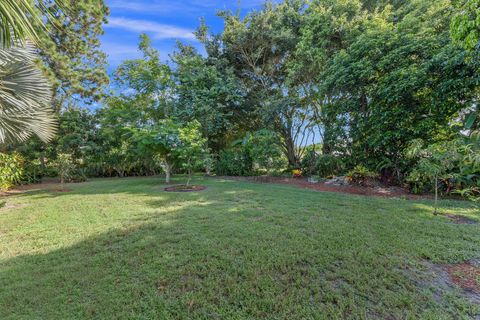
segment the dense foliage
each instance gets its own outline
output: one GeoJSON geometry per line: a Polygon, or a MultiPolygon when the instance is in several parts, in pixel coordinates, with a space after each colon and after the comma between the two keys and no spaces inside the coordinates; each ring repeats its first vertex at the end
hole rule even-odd
{"type": "Polygon", "coordinates": [[[20,182],[23,174],[23,164],[24,160],[18,153],[14,153],[10,154],[0,153],[0,191],[4,191],[9,189],[16,184],[20,182]]]}
{"type": "MultiPolygon", "coordinates": [[[[145,34],[140,37],[139,50],[144,54],[141,58],[124,61],[114,73],[112,80],[115,90],[103,99],[103,106],[93,113],[75,105],[63,106],[59,113],[59,137],[49,146],[30,141],[20,149],[26,159],[44,162],[53,161],[62,153],[70,154],[76,169],[90,176],[144,175],[214,169],[218,175],[276,174],[300,168],[304,175],[326,177],[346,174],[362,185],[365,179],[380,177],[383,182],[409,186],[413,192],[438,191],[447,193],[456,192],[471,196],[476,194],[479,169],[474,163],[478,153],[473,137],[478,129],[478,104],[480,96],[480,51],[478,47],[478,0],[413,0],[403,1],[331,0],[313,1],[290,0],[279,3],[266,3],[262,9],[242,15],[224,11],[218,13],[225,21],[224,31],[213,35],[204,21],[195,34],[208,53],[204,56],[191,46],[179,43],[170,60],[164,62],[145,34]],[[455,161],[447,167],[442,161],[435,174],[430,169],[434,168],[433,149],[438,149],[439,155],[447,157],[445,146],[455,146],[455,161]],[[415,141],[422,141],[422,152],[410,152],[415,141]],[[194,127],[192,141],[185,143],[186,130],[194,127]]],[[[85,102],[97,99],[101,93],[89,89],[88,83],[100,88],[104,85],[101,54],[96,59],[97,41],[91,40],[89,55],[85,46],[75,53],[80,61],[97,60],[95,76],[86,82],[72,76],[77,85],[67,87],[71,93],[82,93],[85,102]]],[[[108,12],[102,1],[76,8],[75,14],[93,13],[90,21],[69,21],[69,28],[88,23],[93,40],[101,33],[101,23],[108,12]]],[[[79,35],[80,39],[90,35],[86,32],[79,35]]],[[[73,46],[69,39],[62,40],[73,46]]]]}

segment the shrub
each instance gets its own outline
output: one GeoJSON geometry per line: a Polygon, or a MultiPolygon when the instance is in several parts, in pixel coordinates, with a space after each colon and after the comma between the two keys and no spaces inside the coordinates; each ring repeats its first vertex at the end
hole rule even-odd
{"type": "Polygon", "coordinates": [[[315,151],[311,150],[303,157],[302,162],[302,170],[308,175],[316,175],[320,177],[325,177],[337,175],[345,170],[345,165],[344,161],[341,157],[333,155],[327,154],[323,155],[323,154],[318,155],[315,151]]]}
{"type": "Polygon", "coordinates": [[[317,158],[316,165],[316,173],[318,176],[325,177],[340,174],[345,168],[345,166],[342,158],[332,155],[321,155],[317,158]]]}
{"type": "Polygon", "coordinates": [[[56,169],[59,176],[62,190],[64,189],[64,183],[72,178],[72,174],[76,169],[71,156],[70,154],[58,154],[57,158],[54,162],[53,164],[56,169]]]}
{"type": "Polygon", "coordinates": [[[221,151],[218,160],[216,161],[215,168],[217,175],[232,176],[238,176],[251,175],[253,170],[253,162],[249,154],[238,149],[236,150],[231,150],[221,151]]]}
{"type": "Polygon", "coordinates": [[[24,168],[22,178],[22,183],[26,184],[39,183],[40,183],[42,179],[45,175],[45,171],[40,164],[40,161],[36,160],[37,161],[28,161],[24,164],[24,168]]]}
{"type": "Polygon", "coordinates": [[[356,167],[348,172],[346,176],[347,179],[350,183],[359,185],[366,186],[373,180],[377,178],[378,178],[378,174],[372,171],[371,171],[364,166],[362,165],[357,165],[356,167]]]}
{"type": "Polygon", "coordinates": [[[4,153],[0,153],[0,190],[5,191],[9,189],[20,182],[22,178],[24,161],[22,157],[17,153],[8,154],[4,153]]]}
{"type": "Polygon", "coordinates": [[[246,149],[253,161],[259,168],[266,170],[267,174],[269,174],[273,171],[279,171],[287,166],[287,163],[283,156],[282,150],[278,142],[280,140],[275,132],[265,129],[256,132],[251,135],[247,135],[248,142],[246,144],[246,149]]]}
{"type": "Polygon", "coordinates": [[[316,167],[317,163],[316,162],[319,155],[317,155],[317,154],[313,148],[310,148],[303,157],[301,161],[301,168],[303,172],[310,176],[316,174],[316,167]]]}

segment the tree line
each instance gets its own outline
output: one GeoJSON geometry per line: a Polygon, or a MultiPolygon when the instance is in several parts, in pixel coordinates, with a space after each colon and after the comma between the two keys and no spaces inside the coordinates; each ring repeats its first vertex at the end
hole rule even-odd
{"type": "Polygon", "coordinates": [[[206,54],[201,54],[192,46],[178,43],[175,51],[165,62],[144,34],[140,37],[139,48],[143,57],[124,61],[110,78],[112,92],[102,92],[109,79],[104,74],[104,56],[98,49],[98,36],[109,9],[95,1],[80,5],[73,12],[81,16],[89,12],[90,21],[66,19],[73,30],[81,24],[89,25],[75,42],[61,32],[50,33],[49,40],[67,44],[59,47],[72,49],[67,65],[52,62],[70,52],[40,51],[44,65],[54,80],[59,124],[57,137],[48,144],[32,139],[22,145],[9,145],[7,150],[18,150],[30,163],[56,158],[58,154],[69,153],[83,175],[97,176],[154,174],[176,168],[181,171],[212,170],[220,174],[251,175],[259,172],[270,173],[299,168],[307,175],[328,176],[342,174],[359,166],[380,176],[386,183],[409,184],[413,192],[428,189],[440,182],[442,190],[467,190],[472,194],[478,194],[479,181],[478,140],[478,108],[480,76],[478,0],[459,1],[453,0],[340,0],[287,0],[280,3],[267,2],[261,9],[242,15],[228,11],[217,12],[224,22],[224,30],[215,35],[203,20],[196,32],[197,39],[205,48],[206,54]],[[189,166],[170,143],[180,137],[180,128],[192,128],[177,145],[197,144],[194,165],[189,166]],[[447,145],[456,150],[449,159],[452,165],[437,164],[447,145]],[[85,104],[101,99],[103,106],[93,112],[85,108],[85,104]],[[95,63],[85,63],[85,56],[95,63]]]}

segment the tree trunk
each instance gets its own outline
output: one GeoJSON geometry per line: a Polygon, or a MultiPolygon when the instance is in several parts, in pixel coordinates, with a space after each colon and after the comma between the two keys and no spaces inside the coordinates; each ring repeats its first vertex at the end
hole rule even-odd
{"type": "Polygon", "coordinates": [[[435,174],[435,192],[434,209],[434,215],[438,215],[437,209],[438,207],[438,178],[435,174]]]}
{"type": "Polygon", "coordinates": [[[323,134],[322,149],[322,154],[331,154],[333,150],[332,145],[332,141],[333,139],[332,134],[331,125],[325,123],[323,130],[324,130],[323,134]]]}
{"type": "Polygon", "coordinates": [[[297,157],[294,142],[292,138],[288,136],[289,137],[284,137],[285,145],[286,156],[290,167],[293,168],[299,168],[299,160],[297,157]]]}
{"type": "Polygon", "coordinates": [[[170,183],[171,175],[171,169],[172,169],[170,164],[167,161],[165,164],[165,172],[166,176],[165,181],[167,184],[170,183]]]}
{"type": "Polygon", "coordinates": [[[192,176],[192,171],[190,168],[188,171],[188,178],[186,184],[187,187],[188,185],[189,187],[190,183],[192,176]]]}

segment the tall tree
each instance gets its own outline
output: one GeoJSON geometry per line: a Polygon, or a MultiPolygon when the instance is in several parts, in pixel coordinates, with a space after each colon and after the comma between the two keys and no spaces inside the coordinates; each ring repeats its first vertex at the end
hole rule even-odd
{"type": "Polygon", "coordinates": [[[457,3],[457,9],[451,23],[451,34],[454,41],[464,46],[468,50],[480,49],[480,0],[459,0],[457,3]]]}
{"type": "Polygon", "coordinates": [[[171,68],[165,63],[161,61],[158,51],[153,48],[150,40],[145,33],[140,36],[139,50],[143,53],[143,57],[139,59],[133,59],[124,61],[117,69],[115,78],[121,89],[128,95],[135,96],[144,100],[150,100],[151,105],[149,109],[152,111],[151,116],[155,119],[167,118],[172,115],[174,104],[174,93],[173,95],[174,85],[173,76],[171,68]]]}
{"type": "Polygon", "coordinates": [[[44,71],[48,74],[55,93],[55,106],[58,111],[66,103],[72,100],[82,104],[90,104],[97,101],[102,97],[105,88],[109,81],[106,71],[106,54],[101,51],[99,38],[103,33],[103,24],[107,22],[108,8],[103,0],[95,0],[73,1],[62,0],[62,2],[47,0],[39,0],[38,7],[47,25],[36,25],[37,31],[45,28],[46,32],[41,32],[38,46],[44,71]],[[66,3],[68,7],[62,6],[62,3],[66,3]]]}
{"type": "Polygon", "coordinates": [[[232,68],[223,68],[198,54],[194,49],[188,46],[179,45],[178,51],[172,56],[175,64],[175,79],[177,84],[175,89],[176,99],[175,115],[180,121],[189,122],[196,120],[200,122],[203,136],[208,138],[209,147],[216,152],[225,147],[229,140],[228,135],[240,130],[241,121],[236,122],[245,115],[243,106],[244,90],[239,80],[235,75],[232,68]]]}
{"type": "Polygon", "coordinates": [[[303,1],[286,1],[277,5],[270,2],[266,3],[262,10],[249,13],[245,18],[226,12],[222,14],[225,21],[225,28],[222,38],[227,57],[236,70],[237,76],[241,78],[248,89],[248,99],[257,105],[257,113],[262,119],[265,127],[271,127],[281,135],[283,148],[290,165],[297,168],[304,149],[306,137],[305,131],[308,112],[305,107],[301,91],[288,83],[288,66],[290,61],[295,58],[295,49],[298,39],[304,5],[303,1]]]}

